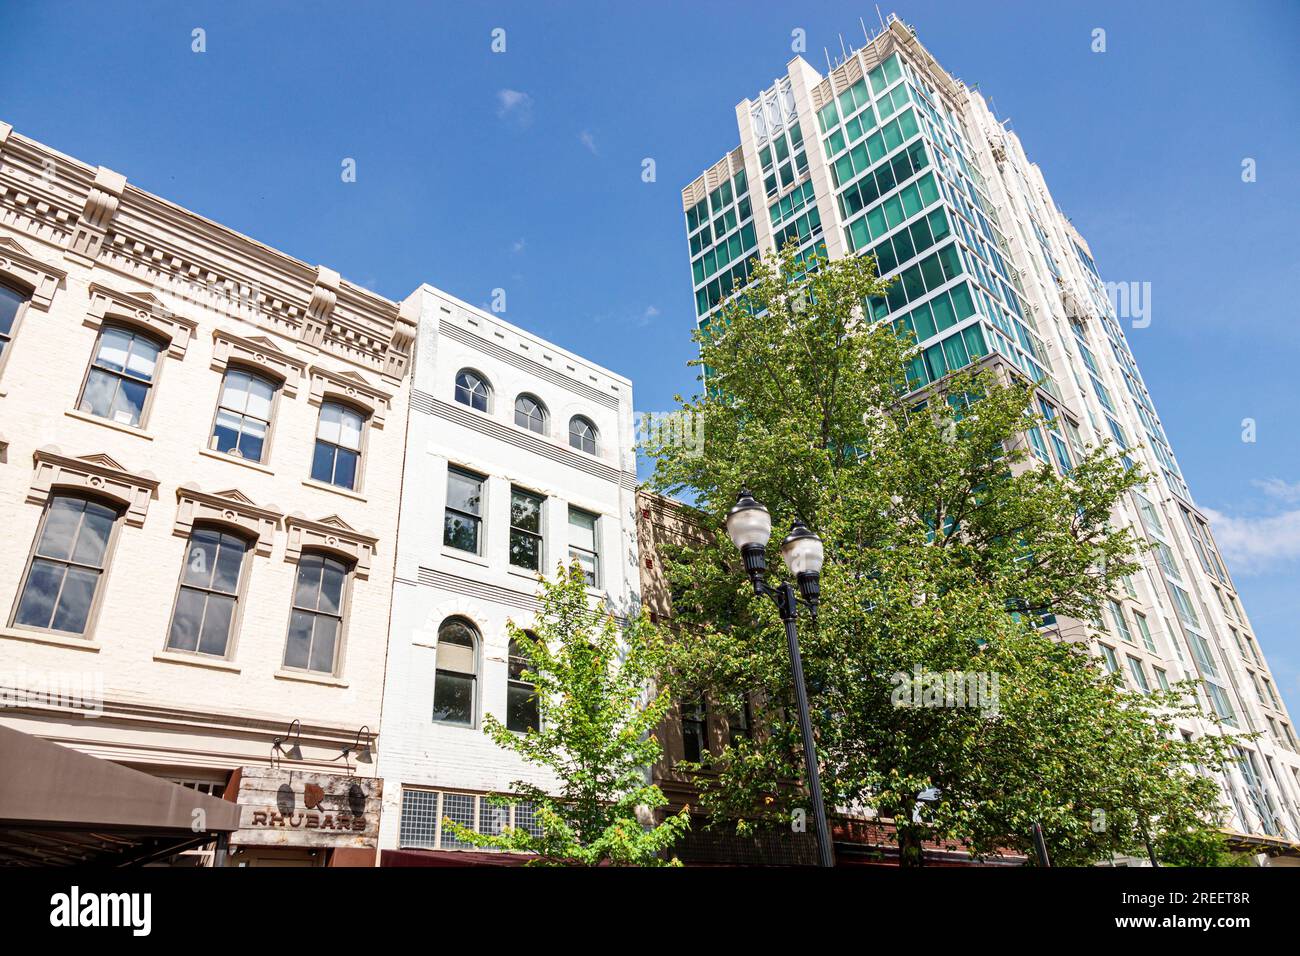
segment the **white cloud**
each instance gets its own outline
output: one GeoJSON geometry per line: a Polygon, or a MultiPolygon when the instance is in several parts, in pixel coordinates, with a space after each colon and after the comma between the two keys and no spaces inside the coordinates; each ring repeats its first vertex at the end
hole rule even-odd
{"type": "Polygon", "coordinates": [[[532,123],[533,98],[527,93],[511,89],[500,89],[497,94],[498,105],[497,114],[500,119],[513,121],[521,126],[526,126],[532,123]]]}
{"type": "Polygon", "coordinates": [[[1261,489],[1269,496],[1288,503],[1300,503],[1300,482],[1288,482],[1279,478],[1270,478],[1262,480],[1255,480],[1251,483],[1261,489]]]}
{"type": "Polygon", "coordinates": [[[522,253],[526,247],[526,240],[522,238],[513,241],[511,248],[513,253],[522,253]]]}
{"type": "Polygon", "coordinates": [[[587,130],[583,130],[578,134],[578,138],[584,147],[594,155],[599,155],[598,149],[595,142],[593,134],[587,130]]]}
{"type": "Polygon", "coordinates": [[[1278,570],[1281,566],[1300,559],[1300,509],[1282,512],[1271,516],[1255,517],[1235,517],[1209,509],[1203,509],[1212,524],[1215,539],[1234,570],[1247,574],[1255,574],[1278,570]]]}

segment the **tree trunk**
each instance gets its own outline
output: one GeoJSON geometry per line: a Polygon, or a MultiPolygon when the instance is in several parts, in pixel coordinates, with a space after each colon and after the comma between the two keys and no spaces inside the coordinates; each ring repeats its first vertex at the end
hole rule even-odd
{"type": "Polygon", "coordinates": [[[900,853],[899,860],[899,865],[903,867],[920,866],[924,865],[924,859],[921,830],[911,825],[900,825],[898,829],[898,841],[900,853]]]}

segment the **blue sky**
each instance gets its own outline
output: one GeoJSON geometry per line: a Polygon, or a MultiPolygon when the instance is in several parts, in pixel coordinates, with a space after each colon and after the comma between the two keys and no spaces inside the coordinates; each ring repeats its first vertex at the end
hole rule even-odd
{"type": "MultiPolygon", "coordinates": [[[[693,315],[678,190],[737,143],[733,107],[784,72],[793,28],[806,30],[810,62],[824,68],[821,50],[862,39],[858,20],[877,17],[871,3],[654,3],[312,4],[310,11],[286,4],[9,2],[0,7],[0,117],[16,129],[309,262],[324,264],[395,299],[425,280],[480,306],[498,286],[507,290],[507,318],[634,379],[638,410],[668,410],[675,392],[690,392],[693,315]],[[494,28],[506,30],[506,53],[489,49],[494,28]],[[206,30],[206,53],[191,52],[193,29],[206,30]],[[657,182],[640,179],[646,157],[656,161],[657,182]],[[340,179],[347,158],[356,162],[356,183],[340,179]]],[[[892,6],[950,72],[978,85],[1019,133],[1063,208],[1089,240],[1105,279],[1152,283],[1151,325],[1127,333],[1198,503],[1211,510],[1249,613],[1294,715],[1300,715],[1300,641],[1296,597],[1300,560],[1300,429],[1296,425],[1300,281],[1294,218],[1300,206],[1300,3],[900,2],[892,6]],[[1091,33],[1107,30],[1107,52],[1091,53],[1091,33]],[[1257,163],[1257,182],[1241,182],[1241,162],[1257,163]],[[1257,441],[1242,441],[1244,418],[1255,419],[1257,441]]]]}

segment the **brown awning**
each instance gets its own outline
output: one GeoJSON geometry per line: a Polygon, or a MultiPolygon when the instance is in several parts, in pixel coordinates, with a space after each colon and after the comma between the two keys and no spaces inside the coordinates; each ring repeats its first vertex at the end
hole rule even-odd
{"type": "Polygon", "coordinates": [[[115,864],[142,862],[195,845],[212,842],[218,835],[236,830],[240,823],[240,810],[235,804],[4,726],[0,728],[0,864],[54,865],[91,862],[115,864]],[[201,819],[201,830],[192,828],[201,819]]]}

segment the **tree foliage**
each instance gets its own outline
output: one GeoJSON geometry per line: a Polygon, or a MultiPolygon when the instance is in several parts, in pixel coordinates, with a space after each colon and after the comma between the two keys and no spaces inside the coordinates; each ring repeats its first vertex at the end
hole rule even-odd
{"type": "Polygon", "coordinates": [[[1040,821],[1056,861],[1084,863],[1115,853],[1144,852],[1147,838],[1214,827],[1218,804],[1217,786],[1195,769],[1217,766],[1227,755],[1221,738],[1184,742],[1171,721],[1198,706],[1187,688],[1150,696],[1128,694],[1076,643],[1053,640],[1039,625],[1098,619],[1098,610],[1136,568],[1141,546],[1132,531],[1111,521],[1121,498],[1146,480],[1107,444],[1078,455],[1065,479],[1026,452],[1025,431],[1047,424],[1034,383],[977,364],[908,399],[902,370],[914,347],[887,325],[863,322],[861,304],[886,289],[869,258],[799,261],[789,249],[759,264],[743,299],[732,302],[699,340],[708,388],[681,406],[703,423],[704,450],[663,442],[651,448],[658,490],[692,497],[712,535],[707,545],[674,548],[664,561],[676,595],[672,665],[682,693],[705,691],[724,710],[736,712],[746,697],[761,704],[764,733],[729,747],[699,784],[714,820],[782,826],[803,797],[793,782],[803,778],[783,631],[773,608],[753,598],[723,524],[739,488],[747,486],[774,514],[769,568],[778,569],[781,532],[797,517],[821,536],[827,548],[819,621],[802,620],[801,635],[828,804],[876,811],[896,822],[904,862],[920,862],[921,840],[959,841],[981,856],[1005,848],[1031,853],[1031,822],[1040,821]],[[896,692],[921,672],[959,675],[968,687],[996,688],[996,700],[980,706],[945,706],[946,693],[903,707],[896,692]]]}
{"type": "Polygon", "coordinates": [[[611,613],[591,610],[583,570],[576,563],[541,583],[541,610],[532,633],[510,623],[509,636],[530,663],[519,678],[534,683],[540,726],[521,733],[509,730],[491,714],[484,718],[485,731],[498,746],[549,772],[558,785],[549,788],[522,781],[512,784],[513,795],[492,798],[501,804],[523,799],[534,805],[540,836],[519,828],[506,828],[498,835],[478,833],[445,820],[461,839],[474,845],[536,854],[536,863],[558,865],[657,865],[690,823],[685,812],[649,826],[649,816],[668,801],[648,780],[649,770],[663,750],[654,733],[671,701],[666,692],[650,693],[665,663],[665,647],[659,632],[644,613],[622,628],[611,613]]]}

